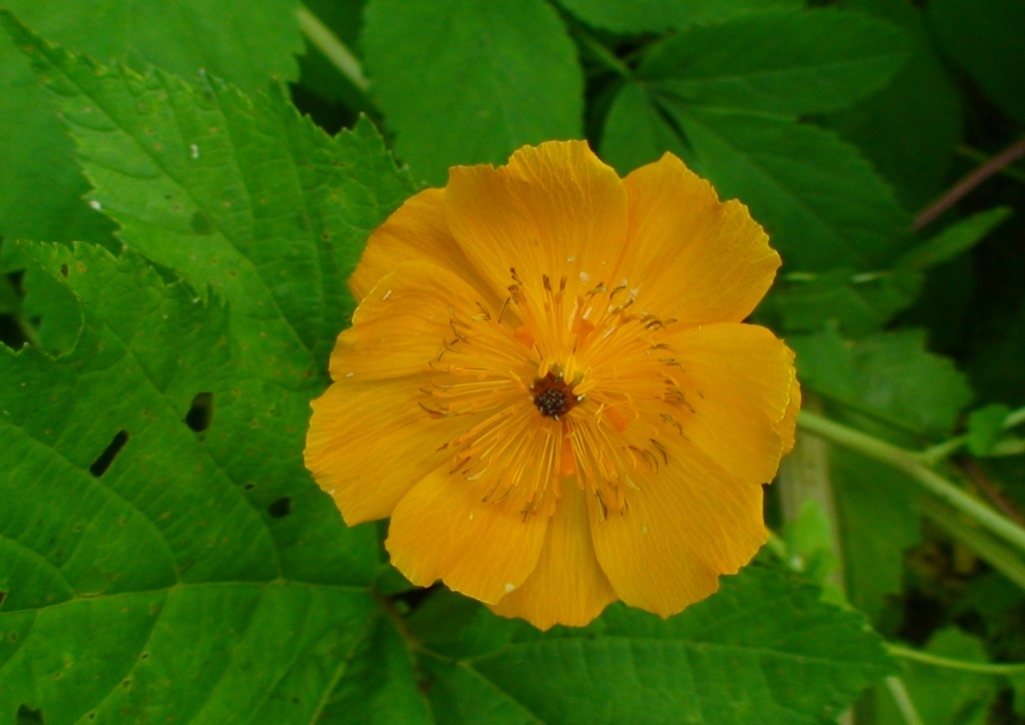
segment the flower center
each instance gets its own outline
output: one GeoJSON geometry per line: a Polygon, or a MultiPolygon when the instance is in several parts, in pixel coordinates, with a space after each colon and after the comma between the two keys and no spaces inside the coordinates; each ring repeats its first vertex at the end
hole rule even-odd
{"type": "Polygon", "coordinates": [[[571,389],[561,377],[549,372],[542,378],[535,379],[530,391],[534,394],[533,402],[543,416],[558,420],[577,404],[579,398],[573,394],[571,389]]]}

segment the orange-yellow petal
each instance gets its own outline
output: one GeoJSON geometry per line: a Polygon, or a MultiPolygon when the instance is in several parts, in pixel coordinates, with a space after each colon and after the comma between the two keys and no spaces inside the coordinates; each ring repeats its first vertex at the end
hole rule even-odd
{"type": "Polygon", "coordinates": [[[737,322],[749,315],[770,287],[781,259],[769,246],[767,234],[751,217],[746,207],[735,200],[721,204],[712,185],[694,174],[675,156],[666,154],[658,161],[635,170],[624,181],[629,201],[629,245],[621,273],[630,286],[639,290],[638,304],[664,318],[674,318],[684,325],[723,321],[737,322]]]}
{"type": "Polygon", "coordinates": [[[792,389],[795,379],[792,352],[766,328],[749,324],[721,323],[671,332],[663,338],[682,367],[668,371],[678,382],[686,401],[673,404],[664,402],[650,408],[652,419],[669,414],[680,426],[663,425],[659,441],[671,451],[687,446],[696,446],[728,472],[745,483],[768,483],[774,478],[781,458],[787,450],[787,428],[792,438],[792,424],[784,420],[792,406],[792,389]]]}
{"type": "Polygon", "coordinates": [[[625,511],[608,510],[603,520],[598,502],[593,496],[588,498],[591,520],[591,532],[598,561],[615,591],[625,603],[665,616],[674,614],[717,590],[719,574],[734,573],[750,560],[768,536],[763,523],[762,486],[740,482],[693,448],[688,454],[673,456],[654,474],[635,473],[636,490],[629,490],[625,511]]]}
{"type": "Polygon", "coordinates": [[[475,302],[481,298],[461,277],[431,262],[406,261],[384,275],[374,288],[369,291],[353,314],[353,326],[340,334],[330,360],[330,370],[333,379],[375,380],[427,372],[431,363],[462,334],[456,327],[455,311],[479,312],[475,302]]]}
{"type": "Polygon", "coordinates": [[[563,494],[549,525],[544,545],[536,568],[523,584],[491,607],[494,612],[503,616],[524,618],[544,631],[554,625],[583,626],[597,617],[606,606],[617,598],[596,558],[591,540],[585,494],[572,482],[567,482],[562,486],[563,494]]]}
{"type": "Polygon", "coordinates": [[[514,268],[524,290],[536,300],[546,275],[552,286],[558,287],[565,276],[570,299],[578,287],[589,288],[600,282],[609,283],[625,244],[627,228],[627,201],[624,186],[614,170],[599,160],[583,141],[548,142],[536,147],[525,147],[514,153],[507,166],[496,168],[485,165],[452,168],[445,196],[449,226],[460,247],[501,298],[507,296],[514,268]]]}
{"type": "Polygon", "coordinates": [[[435,470],[418,483],[399,503],[392,516],[386,546],[394,566],[415,585],[428,586],[440,578],[451,589],[487,603],[494,603],[523,584],[537,564],[549,519],[539,515],[524,516],[522,500],[513,496],[500,501],[483,502],[478,488],[457,474],[451,474],[446,465],[435,470]]]}
{"type": "Polygon", "coordinates": [[[362,300],[386,273],[390,272],[403,262],[414,261],[432,262],[439,267],[451,270],[472,286],[481,287],[481,294],[489,294],[487,287],[476,274],[449,231],[444,202],[444,190],[431,188],[422,191],[410,198],[370,235],[360,261],[349,280],[349,287],[357,301],[362,300]]]}
{"type": "Polygon", "coordinates": [[[347,524],[352,525],[389,516],[400,499],[421,479],[444,460],[444,454],[437,450],[458,430],[456,420],[431,418],[419,404],[423,396],[415,382],[402,386],[343,379],[331,385],[323,395],[312,402],[313,413],[304,451],[305,463],[322,489],[332,496],[347,524]]]}

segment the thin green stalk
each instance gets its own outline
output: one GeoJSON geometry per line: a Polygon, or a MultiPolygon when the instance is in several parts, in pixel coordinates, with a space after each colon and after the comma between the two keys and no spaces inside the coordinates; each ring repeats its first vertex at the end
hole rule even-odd
{"type": "Polygon", "coordinates": [[[318,50],[331,62],[334,67],[358,89],[363,93],[367,93],[370,85],[368,79],[364,76],[360,62],[344,43],[314,14],[306,6],[301,5],[298,11],[298,15],[301,31],[318,50]]]}
{"type": "Polygon", "coordinates": [[[924,725],[924,724],[903,682],[899,677],[892,676],[885,679],[886,685],[896,705],[907,725],[924,725]]]}
{"type": "Polygon", "coordinates": [[[971,523],[950,507],[931,497],[921,496],[917,502],[919,510],[933,522],[990,565],[1020,587],[1025,589],[1025,561],[1021,556],[986,532],[971,523]]]}
{"type": "Polygon", "coordinates": [[[939,656],[887,642],[886,648],[891,655],[903,659],[932,665],[949,669],[953,669],[987,675],[1000,676],[1011,676],[1025,674],[1025,663],[980,663],[939,656]]]}
{"type": "Polygon", "coordinates": [[[800,427],[833,443],[876,459],[906,473],[929,492],[975,521],[981,526],[1021,551],[1025,553],[1025,529],[980,501],[969,495],[950,481],[926,466],[917,454],[810,412],[802,411],[798,419],[800,427]]]}
{"type": "MultiPolygon", "coordinates": [[[[933,466],[950,456],[967,443],[967,435],[959,435],[930,447],[918,454],[920,458],[926,465],[933,466]]],[[[1002,426],[1005,430],[1010,429],[1025,422],[1025,406],[1009,413],[1002,426]]],[[[997,455],[1015,455],[1021,452],[1020,446],[1013,443],[1009,445],[998,445],[992,452],[997,455]]]]}
{"type": "Polygon", "coordinates": [[[630,68],[603,44],[594,37],[578,23],[572,23],[571,30],[573,34],[596,58],[607,69],[626,80],[632,80],[633,74],[630,68]]]}

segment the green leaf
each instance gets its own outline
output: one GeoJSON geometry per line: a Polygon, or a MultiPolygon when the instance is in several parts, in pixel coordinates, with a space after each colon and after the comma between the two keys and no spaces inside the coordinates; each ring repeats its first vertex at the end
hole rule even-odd
{"type": "Polygon", "coordinates": [[[396,154],[410,164],[415,174],[434,184],[444,183],[449,165],[505,161],[515,148],[551,139],[580,138],[582,134],[583,80],[574,47],[554,9],[542,0],[369,0],[362,40],[374,95],[395,135],[396,154]]]}
{"type": "Polygon", "coordinates": [[[722,113],[668,101],[666,108],[694,148],[694,165],[712,180],[722,198],[738,198],[750,207],[755,218],[764,225],[789,270],[819,271],[845,265],[860,270],[878,269],[904,245],[907,218],[897,205],[891,190],[855,150],[832,133],[812,125],[798,124],[786,119],[722,113]]]}
{"type": "Polygon", "coordinates": [[[906,32],[911,52],[909,59],[887,85],[854,107],[828,118],[827,124],[860,149],[887,180],[895,186],[899,197],[908,209],[917,210],[937,196],[950,171],[952,157],[962,135],[962,101],[951,81],[924,21],[924,13],[911,3],[888,0],[846,0],[842,7],[869,14],[893,24],[906,32]]]}
{"type": "MultiPolygon", "coordinates": [[[[833,329],[818,334],[789,336],[787,342],[797,353],[798,376],[806,388],[822,394],[835,403],[830,412],[845,422],[868,430],[879,437],[906,445],[918,445],[924,437],[949,435],[972,395],[965,378],[949,360],[926,351],[924,333],[914,330],[879,333],[856,342],[846,341],[833,329]]],[[[914,505],[915,485],[892,467],[834,447],[829,454],[842,540],[841,546],[850,601],[876,620],[883,610],[886,596],[899,591],[905,551],[919,541],[919,518],[914,505]]]]}
{"type": "Polygon", "coordinates": [[[422,638],[424,651],[419,659],[430,678],[425,688],[436,712],[455,712],[455,721],[593,723],[629,721],[671,722],[819,723],[838,715],[869,681],[889,673],[891,665],[875,634],[867,629],[860,615],[820,602],[818,589],[775,571],[750,566],[737,576],[724,579],[721,592],[668,620],[615,604],[590,627],[540,633],[524,625],[500,621],[478,606],[475,615],[457,609],[422,620],[415,615],[409,622],[414,634],[422,638]],[[434,621],[460,622],[460,630],[437,637],[434,621]]]}
{"type": "Polygon", "coordinates": [[[279,93],[250,99],[208,75],[196,87],[156,70],[142,77],[124,68],[107,69],[70,55],[11,25],[24,51],[48,81],[78,146],[79,159],[94,188],[91,203],[120,224],[122,242],[182,277],[199,291],[211,288],[231,304],[236,321],[247,330],[247,348],[254,360],[270,358],[278,362],[269,372],[289,385],[302,385],[323,374],[327,355],[354,305],[345,283],[360,254],[367,235],[414,189],[406,176],[399,173],[369,121],[332,139],[299,114],[279,93]]]}
{"type": "Polygon", "coordinates": [[[917,330],[903,330],[877,334],[856,343],[845,342],[835,331],[787,338],[796,353],[799,375],[804,385],[846,405],[892,423],[900,429],[921,434],[946,434],[953,430],[959,414],[971,401],[972,394],[965,377],[949,359],[933,354],[926,349],[924,332],[917,330]]]}
{"type": "Polygon", "coordinates": [[[828,10],[810,12],[756,14],[719,24],[699,26],[675,35],[652,48],[636,72],[641,81],[653,83],[657,93],[689,105],[756,113],[797,114],[843,109],[883,86],[902,65],[908,53],[905,35],[892,26],[864,15],[828,10]]]}
{"type": "Polygon", "coordinates": [[[1021,31],[1025,24],[1025,4],[1017,0],[935,0],[929,4],[929,18],[945,52],[972,77],[984,93],[1005,112],[1021,121],[1025,121],[1025,98],[1022,94],[1020,81],[1025,70],[1025,48],[1021,41],[1021,31]]]}
{"type": "Polygon", "coordinates": [[[786,547],[788,559],[787,564],[796,571],[802,573],[818,585],[825,586],[830,575],[837,569],[839,562],[833,549],[831,528],[829,516],[820,502],[813,499],[803,501],[796,518],[785,522],[781,535],[786,547]]]}
{"type": "MultiPolygon", "coordinates": [[[[201,67],[246,90],[265,88],[274,78],[291,79],[297,75],[295,56],[302,48],[295,12],[299,4],[293,0],[187,0],[171,3],[136,0],[63,0],[57,13],[52,6],[25,0],[9,0],[4,6],[43,35],[76,51],[128,63],[139,69],[150,63],[191,78],[201,67]]],[[[0,234],[8,238],[109,241],[112,225],[81,201],[88,188],[72,159],[73,147],[30,68],[7,37],[0,37],[0,82],[5,90],[0,99],[0,158],[5,159],[4,173],[0,178],[0,234]]]]}
{"type": "MultiPolygon", "coordinates": [[[[901,676],[922,722],[931,725],[983,725],[990,721],[987,716],[990,703],[996,692],[997,682],[994,677],[920,662],[904,661],[901,676]]],[[[927,654],[973,663],[987,662],[981,641],[951,626],[933,635],[924,649],[927,654]]],[[[906,722],[890,701],[886,701],[886,695],[881,695],[879,725],[902,725],[906,722]]]]}
{"type": "Polygon", "coordinates": [[[972,455],[979,456],[985,456],[990,452],[997,441],[1004,433],[1004,423],[1011,410],[1004,404],[991,404],[970,412],[968,417],[967,446],[972,455]]]}
{"type": "Polygon", "coordinates": [[[858,338],[880,330],[894,315],[914,302],[922,283],[923,275],[914,270],[897,267],[891,271],[857,274],[851,269],[837,269],[817,275],[806,274],[786,275],[774,285],[773,289],[759,308],[759,315],[767,316],[777,327],[787,332],[815,332],[832,325],[849,337],[858,338]]]}
{"type": "Polygon", "coordinates": [[[1012,214],[1012,209],[1008,207],[998,207],[986,211],[980,212],[952,224],[923,244],[911,250],[900,259],[898,265],[915,269],[923,269],[952,260],[978,243],[1012,214]]]}
{"type": "Polygon", "coordinates": [[[685,3],[674,0],[562,0],[561,4],[586,23],[620,33],[662,32],[667,30],[680,29],[699,23],[717,22],[756,12],[797,9],[803,6],[803,0],[689,0],[685,3]]]}
{"type": "Polygon", "coordinates": [[[310,482],[299,461],[309,390],[292,390],[264,381],[241,354],[247,320],[231,318],[213,298],[207,305],[183,282],[167,284],[137,255],[127,250],[117,260],[101,248],[23,245],[23,251],[75,295],[84,325],[74,351],[56,360],[31,347],[16,353],[1,347],[0,422],[5,443],[0,482],[6,512],[0,525],[0,630],[6,634],[0,649],[0,711],[8,721],[22,705],[41,711],[46,722],[68,722],[88,717],[102,723],[150,719],[283,722],[313,719],[369,627],[377,607],[369,591],[377,563],[377,540],[372,528],[346,529],[331,501],[310,482]]]}

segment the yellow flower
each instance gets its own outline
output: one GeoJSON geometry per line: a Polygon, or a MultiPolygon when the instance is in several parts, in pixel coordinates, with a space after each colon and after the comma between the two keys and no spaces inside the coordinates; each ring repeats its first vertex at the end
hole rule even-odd
{"type": "Polygon", "coordinates": [[[333,385],[314,402],[305,463],[350,524],[392,516],[386,546],[393,564],[414,584],[426,586],[440,579],[453,589],[485,602],[500,615],[523,617],[539,627],[587,624],[615,599],[668,617],[718,589],[718,577],[746,564],[765,540],[761,486],[774,478],[781,457],[792,447],[799,393],[790,350],[766,328],[741,323],[767,291],[780,262],[763,231],[738,201],[720,203],[712,187],[669,154],[621,179],[581,142],[551,142],[517,151],[506,166],[453,167],[445,189],[428,189],[411,198],[373,233],[349,285],[360,303],[350,328],[340,334],[330,362],[333,385]]]}

